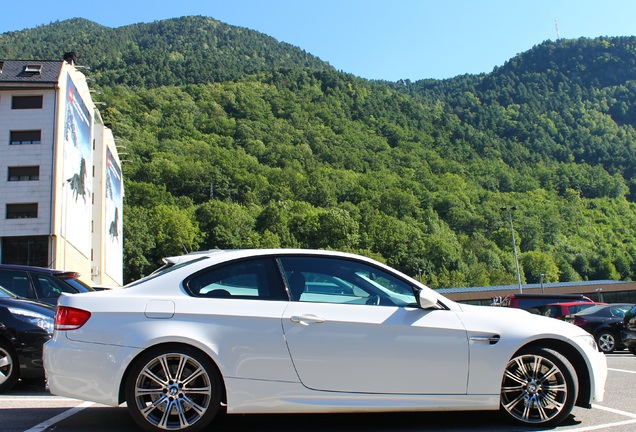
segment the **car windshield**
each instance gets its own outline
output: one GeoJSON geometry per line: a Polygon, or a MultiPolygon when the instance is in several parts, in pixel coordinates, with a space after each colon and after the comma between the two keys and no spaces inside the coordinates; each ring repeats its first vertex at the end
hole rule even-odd
{"type": "Polygon", "coordinates": [[[601,305],[596,305],[583,310],[577,313],[578,316],[589,315],[593,315],[605,309],[607,309],[609,313],[604,314],[607,316],[623,317],[628,310],[633,306],[629,305],[617,305],[613,306],[601,305]]]}
{"type": "Polygon", "coordinates": [[[68,278],[70,279],[62,279],[66,282],[72,286],[77,289],[78,292],[89,291],[94,291],[94,289],[81,281],[77,279],[68,278]]]}
{"type": "MultiPolygon", "coordinates": [[[[577,313],[581,312],[586,311],[593,308],[598,308],[592,304],[588,304],[582,303],[583,304],[578,304],[569,306],[569,313],[574,314],[572,313],[577,313]]],[[[598,310],[600,309],[595,309],[598,310]]]]}
{"type": "Polygon", "coordinates": [[[580,316],[583,315],[592,315],[596,313],[605,308],[605,306],[603,305],[598,305],[596,306],[592,306],[582,310],[576,314],[580,316]]]}

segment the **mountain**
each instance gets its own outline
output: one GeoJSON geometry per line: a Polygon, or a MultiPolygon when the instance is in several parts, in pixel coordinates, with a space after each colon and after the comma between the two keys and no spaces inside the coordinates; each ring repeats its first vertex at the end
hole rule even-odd
{"type": "Polygon", "coordinates": [[[106,107],[101,113],[129,154],[123,168],[125,180],[125,277],[130,281],[155,269],[161,257],[196,249],[262,247],[334,248],[370,255],[438,287],[516,284],[510,228],[513,220],[523,282],[571,281],[585,279],[633,279],[636,275],[636,185],[634,152],[636,143],[635,38],[601,38],[543,42],[487,74],[458,76],[453,79],[391,82],[371,81],[341,72],[305,52],[251,30],[228,26],[206,17],[185,17],[112,29],[79,19],[0,35],[0,58],[60,58],[62,52],[77,51],[79,63],[92,66],[86,74],[95,79],[106,107]]]}
{"type": "Polygon", "coordinates": [[[295,68],[304,67],[319,69],[331,69],[330,65],[298,48],[252,30],[225,24],[211,18],[193,16],[126,26],[113,29],[79,18],[58,22],[28,30],[0,34],[0,59],[61,59],[64,52],[73,51],[78,55],[78,63],[91,68],[93,78],[101,85],[127,85],[133,87],[151,88],[164,85],[179,85],[236,80],[245,75],[281,67],[295,68]]]}
{"type": "MultiPolygon", "coordinates": [[[[459,77],[453,80],[436,82],[418,82],[409,86],[410,91],[421,95],[430,100],[437,98],[444,100],[451,111],[464,123],[487,133],[482,139],[469,137],[473,147],[482,153],[499,154],[506,163],[519,168],[524,164],[549,163],[553,162],[585,164],[602,167],[611,174],[620,174],[633,188],[636,162],[634,129],[636,125],[636,108],[633,104],[636,96],[636,37],[567,40],[543,43],[512,59],[489,74],[476,77],[459,77]]],[[[594,197],[595,191],[589,190],[586,195],[594,197]]]]}

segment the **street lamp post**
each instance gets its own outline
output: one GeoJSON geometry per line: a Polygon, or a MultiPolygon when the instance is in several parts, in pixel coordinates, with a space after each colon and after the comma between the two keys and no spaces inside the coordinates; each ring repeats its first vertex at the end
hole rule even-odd
{"type": "Polygon", "coordinates": [[[513,250],[514,254],[516,269],[516,273],[519,290],[519,293],[523,293],[522,288],[520,274],[519,264],[516,245],[514,230],[512,216],[512,211],[514,211],[518,208],[515,206],[509,207],[511,208],[506,207],[502,207],[500,210],[507,211],[511,230],[513,250]]]}

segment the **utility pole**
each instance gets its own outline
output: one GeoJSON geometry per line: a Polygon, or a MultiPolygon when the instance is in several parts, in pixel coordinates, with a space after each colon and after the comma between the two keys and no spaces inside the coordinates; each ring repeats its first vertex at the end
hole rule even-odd
{"type": "Polygon", "coordinates": [[[501,210],[506,211],[508,215],[510,226],[512,238],[512,243],[515,261],[516,269],[516,273],[519,291],[519,293],[523,293],[522,288],[520,274],[519,264],[516,245],[514,230],[512,216],[512,211],[518,210],[516,206],[509,207],[511,208],[506,207],[502,207],[501,210]]]}
{"type": "Polygon", "coordinates": [[[557,35],[557,41],[561,39],[561,37],[559,27],[558,20],[554,19],[556,20],[554,22],[557,35]]]}

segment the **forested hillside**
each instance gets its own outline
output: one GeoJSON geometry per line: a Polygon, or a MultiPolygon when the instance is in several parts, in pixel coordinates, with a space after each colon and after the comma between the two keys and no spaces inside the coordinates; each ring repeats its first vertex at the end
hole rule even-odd
{"type": "Polygon", "coordinates": [[[111,29],[81,19],[0,35],[0,58],[60,58],[64,51],[77,51],[79,63],[92,66],[86,74],[96,80],[97,97],[108,104],[101,112],[129,154],[125,158],[125,278],[129,280],[151,272],[162,257],[196,249],[292,246],[346,250],[373,256],[423,280],[433,287],[474,286],[516,283],[508,213],[500,208],[511,208],[524,282],[557,281],[588,279],[633,279],[636,274],[635,152],[636,38],[606,38],[543,42],[488,74],[463,76],[441,81],[372,82],[339,71],[297,48],[249,30],[228,26],[206,17],[183,18],[111,29]]]}

